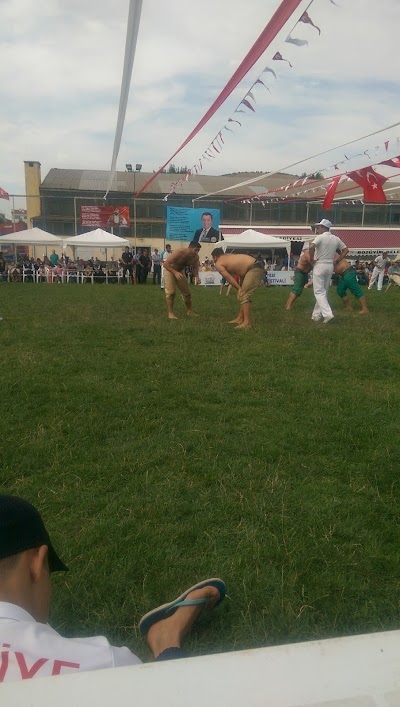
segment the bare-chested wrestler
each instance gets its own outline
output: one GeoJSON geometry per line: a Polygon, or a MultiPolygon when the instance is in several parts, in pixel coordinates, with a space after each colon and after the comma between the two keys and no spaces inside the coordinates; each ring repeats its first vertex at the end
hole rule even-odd
{"type": "Polygon", "coordinates": [[[199,316],[192,311],[192,305],[191,294],[185,272],[185,267],[190,267],[196,284],[200,284],[199,274],[198,276],[200,262],[198,254],[201,246],[198,242],[192,241],[187,248],[181,248],[173,252],[164,263],[164,269],[165,291],[167,306],[168,318],[174,320],[178,319],[173,310],[176,291],[176,286],[180,291],[186,307],[187,316],[199,316]]]}
{"type": "Polygon", "coordinates": [[[236,329],[247,329],[251,327],[251,323],[250,319],[252,295],[260,285],[265,273],[263,263],[248,255],[232,254],[224,254],[222,248],[217,248],[212,251],[212,256],[217,270],[226,280],[233,287],[237,290],[237,299],[240,304],[240,308],[238,316],[228,323],[236,324],[236,329]],[[240,284],[235,280],[234,275],[240,275],[240,284]]]}
{"type": "Polygon", "coordinates": [[[309,242],[304,242],[300,258],[297,265],[296,270],[295,268],[294,283],[291,292],[285,306],[285,310],[290,310],[296,299],[301,296],[304,288],[308,283],[310,273],[312,269],[309,253],[309,242]]]}
{"type": "Polygon", "coordinates": [[[357,278],[356,268],[346,259],[343,259],[338,262],[334,262],[334,272],[341,277],[336,289],[338,294],[346,308],[347,309],[351,310],[352,306],[349,297],[346,295],[347,289],[359,300],[361,307],[359,314],[367,314],[369,311],[366,302],[366,298],[357,278]]]}

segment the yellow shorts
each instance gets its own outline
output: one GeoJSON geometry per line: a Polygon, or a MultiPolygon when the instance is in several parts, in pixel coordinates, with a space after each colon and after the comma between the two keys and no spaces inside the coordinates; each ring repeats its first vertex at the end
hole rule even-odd
{"type": "Polygon", "coordinates": [[[263,267],[255,266],[253,264],[247,272],[244,278],[241,286],[241,290],[239,300],[240,304],[246,304],[251,303],[253,294],[260,285],[265,273],[263,267]]]}

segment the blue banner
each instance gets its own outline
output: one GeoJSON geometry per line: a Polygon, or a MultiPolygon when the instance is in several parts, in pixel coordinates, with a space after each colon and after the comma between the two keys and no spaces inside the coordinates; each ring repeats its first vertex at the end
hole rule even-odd
{"type": "Polygon", "coordinates": [[[220,222],[220,209],[195,209],[180,207],[167,206],[167,220],[166,237],[167,241],[195,241],[207,243],[216,243],[220,238],[219,230],[220,222]]]}

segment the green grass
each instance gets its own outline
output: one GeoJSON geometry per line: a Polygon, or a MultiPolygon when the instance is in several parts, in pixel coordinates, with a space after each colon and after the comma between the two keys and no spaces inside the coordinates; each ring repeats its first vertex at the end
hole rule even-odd
{"type": "Polygon", "coordinates": [[[143,613],[206,576],[221,576],[227,581],[229,598],[215,613],[203,618],[189,644],[190,652],[211,652],[392,628],[399,626],[399,463],[400,373],[399,292],[368,293],[371,315],[360,318],[344,312],[333,289],[330,298],[338,317],[328,326],[310,322],[313,294],[307,290],[289,314],[283,310],[288,288],[258,290],[254,299],[254,330],[237,332],[225,323],[238,309],[234,296],[220,297],[217,289],[194,288],[193,299],[201,319],[185,319],[181,302],[177,300],[178,322],[167,322],[163,294],[158,287],[14,285],[0,285],[2,373],[1,490],[25,497],[41,509],[59,552],[71,568],[69,574],[55,576],[52,625],[66,635],[106,634],[115,644],[127,644],[144,659],[149,655],[134,625],[143,613]]]}

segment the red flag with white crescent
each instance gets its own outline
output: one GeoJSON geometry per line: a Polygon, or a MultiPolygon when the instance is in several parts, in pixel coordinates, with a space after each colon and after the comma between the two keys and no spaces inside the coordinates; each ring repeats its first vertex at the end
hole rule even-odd
{"type": "Polygon", "coordinates": [[[9,195],[4,189],[0,188],[0,198],[7,200],[9,200],[9,195]]]}
{"type": "Polygon", "coordinates": [[[323,203],[322,208],[325,210],[329,210],[333,201],[337,188],[341,178],[341,176],[336,176],[332,181],[327,190],[323,203]]]}
{"type": "Polygon", "coordinates": [[[387,180],[387,178],[377,172],[371,167],[367,167],[356,171],[347,173],[347,176],[362,187],[364,192],[364,201],[372,203],[383,203],[387,201],[386,196],[383,190],[383,185],[387,180]]]}

